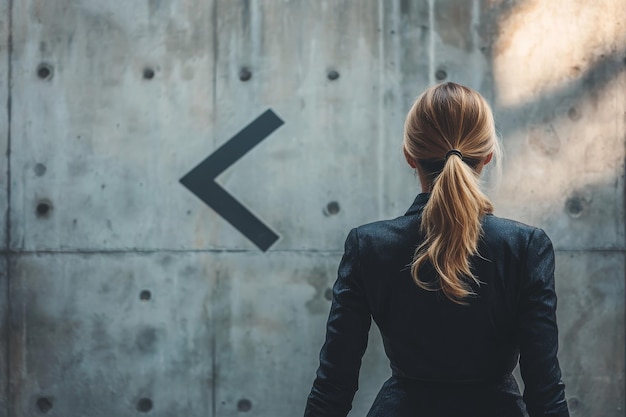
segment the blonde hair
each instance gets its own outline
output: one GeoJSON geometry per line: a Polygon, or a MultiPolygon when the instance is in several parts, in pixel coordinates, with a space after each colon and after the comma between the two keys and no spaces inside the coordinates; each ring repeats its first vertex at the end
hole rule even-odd
{"type": "Polygon", "coordinates": [[[416,249],[411,267],[412,276],[417,285],[428,290],[440,290],[453,302],[464,304],[467,297],[474,295],[470,282],[480,283],[471,270],[470,257],[478,254],[478,241],[482,232],[481,220],[484,215],[493,211],[492,203],[481,190],[479,174],[485,160],[493,154],[497,162],[501,153],[490,106],[478,92],[464,86],[449,82],[429,88],[417,98],[406,118],[403,144],[405,153],[430,184],[431,194],[422,214],[421,229],[425,236],[423,243],[416,249]],[[420,280],[420,271],[427,262],[433,266],[439,278],[439,286],[420,280]],[[452,149],[460,151],[462,157],[455,153],[449,153],[452,149]]]}

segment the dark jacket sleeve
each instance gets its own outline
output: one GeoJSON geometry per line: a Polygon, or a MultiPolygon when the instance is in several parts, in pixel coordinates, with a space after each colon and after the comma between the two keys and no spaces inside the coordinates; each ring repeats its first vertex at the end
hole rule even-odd
{"type": "Polygon", "coordinates": [[[555,258],[551,241],[542,229],[535,229],[529,240],[525,270],[522,278],[518,332],[518,339],[520,347],[520,368],[525,387],[523,398],[530,417],[548,416],[553,417],[569,417],[557,354],[558,348],[558,332],[556,318],[557,297],[555,292],[554,269],[555,258]]]}
{"type": "Polygon", "coordinates": [[[353,229],[349,234],[345,243],[345,251],[338,270],[338,277],[333,288],[333,299],[327,324],[326,339],[320,354],[320,363],[313,386],[306,405],[305,417],[345,417],[351,409],[353,398],[358,388],[358,379],[362,356],[366,349],[371,321],[371,317],[363,285],[360,269],[357,229],[353,229]]]}

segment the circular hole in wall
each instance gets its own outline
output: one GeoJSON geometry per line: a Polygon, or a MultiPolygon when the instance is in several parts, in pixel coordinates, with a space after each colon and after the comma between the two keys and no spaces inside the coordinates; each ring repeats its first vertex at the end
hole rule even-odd
{"type": "Polygon", "coordinates": [[[138,401],[137,406],[137,410],[141,412],[149,412],[153,407],[153,403],[151,399],[149,398],[142,398],[138,401]]]}
{"type": "Polygon", "coordinates": [[[240,399],[237,403],[237,407],[238,411],[245,412],[247,412],[251,410],[252,406],[252,404],[250,400],[243,398],[245,399],[240,399]]]}
{"type": "Polygon", "coordinates": [[[40,177],[46,174],[47,169],[46,165],[45,165],[41,163],[37,163],[35,166],[34,170],[36,175],[40,177]]]}
{"type": "Polygon", "coordinates": [[[584,210],[584,203],[581,198],[577,197],[570,197],[566,202],[566,210],[570,216],[575,218],[580,217],[584,210]]]}
{"type": "Polygon", "coordinates": [[[447,77],[447,72],[443,69],[438,69],[435,74],[435,78],[440,81],[445,80],[447,77]]]}
{"type": "Polygon", "coordinates": [[[249,68],[245,67],[242,67],[239,73],[239,79],[244,82],[251,80],[252,74],[249,68]]]}
{"type": "Polygon", "coordinates": [[[142,290],[140,293],[140,300],[145,301],[147,301],[151,299],[151,292],[148,290],[142,290]]]}
{"type": "Polygon", "coordinates": [[[37,68],[37,75],[40,79],[44,80],[48,80],[52,78],[53,72],[53,68],[50,64],[46,63],[41,63],[37,68]]]}
{"type": "Polygon", "coordinates": [[[327,75],[327,78],[332,81],[337,80],[340,76],[340,74],[335,70],[330,70],[327,75]]]}
{"type": "Polygon", "coordinates": [[[37,217],[44,218],[49,217],[53,209],[53,206],[51,201],[47,199],[41,199],[37,204],[36,209],[36,213],[37,217]]]}
{"type": "Polygon", "coordinates": [[[568,111],[568,115],[569,119],[573,121],[577,121],[581,119],[582,115],[581,114],[577,109],[576,107],[571,107],[568,111]]]}
{"type": "Polygon", "coordinates": [[[155,75],[155,71],[151,68],[144,68],[143,73],[143,78],[149,80],[153,79],[155,75]]]}
{"type": "Polygon", "coordinates": [[[580,403],[579,404],[579,399],[575,397],[572,397],[567,400],[568,407],[571,412],[572,412],[576,411],[579,407],[580,403]]]}
{"type": "Polygon", "coordinates": [[[37,404],[37,408],[43,413],[47,413],[53,408],[53,404],[51,399],[46,397],[40,397],[39,399],[38,397],[36,404],[37,404]]]}
{"type": "Polygon", "coordinates": [[[339,203],[335,201],[330,201],[326,206],[324,210],[324,215],[329,216],[338,214],[340,212],[340,208],[339,203]]]}

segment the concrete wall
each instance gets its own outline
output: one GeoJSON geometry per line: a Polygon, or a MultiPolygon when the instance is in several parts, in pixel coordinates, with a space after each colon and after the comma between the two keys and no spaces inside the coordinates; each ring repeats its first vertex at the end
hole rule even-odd
{"type": "MultiPolygon", "coordinates": [[[[626,1],[563,0],[403,0],[377,1],[219,0],[193,1],[0,0],[0,102],[8,104],[0,114],[2,160],[0,201],[2,245],[1,276],[0,416],[128,416],[146,413],[157,416],[288,416],[301,414],[313,378],[329,305],[328,297],[347,231],[357,224],[403,214],[420,188],[401,155],[402,121],[415,95],[437,80],[455,80],[480,90],[493,104],[507,154],[501,187],[491,193],[499,214],[544,227],[556,245],[562,368],[571,410],[578,416],[624,416],[624,273],[626,269],[624,215],[624,142],[626,131],[626,1]],[[266,109],[272,109],[285,123],[219,175],[215,180],[280,238],[265,252],[178,181],[266,109]]],[[[361,386],[351,415],[363,416],[389,371],[377,330],[373,330],[361,375],[361,386]]]]}

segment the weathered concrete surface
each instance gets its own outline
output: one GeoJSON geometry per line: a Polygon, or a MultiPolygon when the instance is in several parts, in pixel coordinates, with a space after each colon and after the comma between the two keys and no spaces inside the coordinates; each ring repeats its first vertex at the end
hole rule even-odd
{"type": "MultiPolygon", "coordinates": [[[[329,293],[335,273],[338,254],[276,253],[233,253],[92,255],[66,254],[20,256],[12,267],[14,286],[11,294],[15,325],[12,333],[14,400],[15,408],[26,415],[39,415],[39,401],[49,400],[56,415],[134,416],[142,398],[152,400],[151,416],[202,415],[215,407],[218,415],[238,415],[248,402],[257,415],[287,415],[302,407],[312,383],[329,304],[329,293]],[[274,271],[271,283],[258,277],[258,270],[274,271]]],[[[377,333],[372,333],[373,344],[364,360],[365,376],[355,410],[366,411],[381,382],[380,376],[389,374],[377,333]]]]}
{"type": "Polygon", "coordinates": [[[602,252],[572,251],[558,253],[556,266],[558,270],[557,291],[559,298],[558,316],[560,329],[560,356],[569,404],[573,415],[596,416],[624,416],[624,327],[624,272],[626,268],[624,253],[616,252],[602,252]]]}
{"type": "Polygon", "coordinates": [[[199,248],[208,247],[202,240],[214,234],[211,223],[219,224],[194,196],[178,183],[178,179],[214,148],[214,140],[220,136],[214,129],[213,22],[211,1],[199,3],[151,1],[124,5],[114,2],[78,2],[66,0],[57,2],[26,1],[15,2],[13,9],[15,50],[13,58],[13,157],[14,177],[12,247],[21,250],[79,250],[199,248]],[[52,77],[38,80],[36,69],[42,62],[53,66],[52,77]],[[46,216],[37,216],[36,207],[41,200],[48,200],[53,207],[46,216]],[[155,71],[152,79],[143,78],[146,70],[155,71]]]}
{"type": "Polygon", "coordinates": [[[6,272],[7,257],[6,252],[8,240],[7,232],[8,196],[8,168],[7,147],[9,139],[9,115],[8,111],[9,89],[9,71],[10,55],[9,50],[10,38],[9,0],[0,0],[0,108],[4,109],[0,113],[0,149],[4,150],[0,154],[0,261],[0,417],[7,417],[9,404],[8,392],[8,358],[7,353],[9,332],[8,319],[9,306],[8,297],[8,289],[9,283],[6,272]]]}
{"type": "MultiPolygon", "coordinates": [[[[244,255],[226,254],[220,256],[219,261],[214,267],[217,272],[217,284],[212,300],[215,313],[217,381],[215,400],[218,416],[238,416],[243,403],[250,401],[254,415],[291,415],[303,412],[306,398],[310,390],[318,363],[318,356],[325,333],[324,327],[330,304],[330,290],[336,275],[337,254],[286,253],[249,253],[244,255]],[[267,285],[270,277],[259,276],[258,271],[271,271],[271,285],[267,285]]],[[[361,397],[355,401],[355,412],[365,414],[382,382],[380,377],[391,374],[387,363],[381,360],[384,355],[379,335],[372,333],[374,343],[363,363],[369,377],[363,378],[361,397]]]]}
{"type": "Polygon", "coordinates": [[[544,2],[528,1],[514,4],[497,24],[497,33],[490,50],[493,62],[496,110],[504,138],[508,159],[504,174],[505,179],[496,199],[499,213],[545,227],[558,249],[588,249],[597,248],[624,249],[624,142],[626,102],[624,95],[626,80],[624,65],[626,33],[626,2],[616,1],[591,6],[563,1],[544,2]]]}
{"type": "MultiPolygon", "coordinates": [[[[9,38],[10,34],[9,27],[9,0],[0,0],[0,106],[4,110],[0,112],[0,149],[6,150],[9,136],[9,116],[8,112],[9,88],[9,65],[10,61],[9,44],[9,38]]],[[[7,177],[8,173],[8,163],[6,152],[2,152],[0,159],[1,163],[0,174],[0,247],[3,251],[7,247],[6,226],[6,217],[8,210],[8,181],[7,177]]]]}
{"type": "Polygon", "coordinates": [[[136,19],[117,18],[114,4],[65,7],[60,3],[37,3],[36,7],[25,2],[15,6],[16,33],[15,86],[14,125],[16,129],[15,167],[24,173],[16,180],[13,211],[15,217],[12,246],[23,250],[234,249],[255,250],[254,246],[177,182],[180,177],[269,106],[288,123],[219,177],[217,181],[283,236],[276,249],[341,249],[343,235],[339,230],[395,213],[412,201],[411,192],[398,205],[389,190],[414,189],[414,182],[398,153],[403,118],[410,99],[428,84],[428,76],[424,71],[406,75],[413,88],[403,90],[400,59],[415,61],[425,52],[422,47],[409,48],[398,35],[400,26],[409,24],[398,13],[386,15],[385,32],[377,30],[384,10],[374,3],[366,7],[348,3],[338,8],[326,3],[266,3],[248,8],[229,2],[202,5],[200,10],[190,10],[180,2],[158,8],[170,26],[191,27],[168,32],[154,22],[140,7],[129,11],[136,19]],[[32,66],[46,60],[57,62],[52,79],[38,82],[32,78],[32,66]],[[34,212],[41,199],[51,201],[53,214],[43,221],[34,212]],[[326,217],[324,207],[333,200],[339,204],[339,214],[326,217]],[[144,66],[154,67],[157,73],[152,81],[141,79],[144,66]],[[253,78],[243,84],[238,78],[242,66],[250,69],[253,78]],[[87,53],[94,56],[85,66],[68,59],[87,53]],[[301,31],[301,14],[320,15],[301,31]],[[46,25],[38,23],[57,20],[80,22],[73,25],[46,25]],[[211,26],[214,18],[218,28],[196,34],[197,26],[211,26]],[[332,69],[339,71],[339,79],[331,82],[326,75],[332,69]],[[154,196],[161,196],[156,207],[145,209],[154,196]],[[73,88],[76,79],[89,81],[79,89],[73,88]],[[351,29],[346,31],[344,18],[352,18],[351,29]],[[55,149],[64,149],[64,158],[56,158],[55,149]],[[52,131],[56,139],[40,143],[52,131]],[[347,107],[343,97],[350,97],[354,105],[347,107]],[[342,138],[364,138],[353,144],[342,138]],[[251,188],[250,178],[263,180],[251,188]],[[66,193],[69,183],[76,192],[66,193]],[[289,209],[278,208],[287,200],[289,209]],[[35,121],[33,114],[45,115],[35,121]],[[353,7],[363,10],[353,15],[353,7]],[[337,177],[351,180],[338,182],[337,177]]]}
{"type": "MultiPolygon", "coordinates": [[[[301,413],[314,373],[329,306],[326,294],[332,284],[347,230],[361,223],[405,213],[419,187],[401,154],[402,123],[413,98],[428,85],[444,78],[478,88],[493,104],[507,155],[501,187],[492,193],[497,213],[546,228],[557,249],[561,359],[568,397],[576,415],[592,417],[624,415],[624,183],[626,2],[455,0],[361,2],[224,0],[199,2],[154,0],[126,2],[23,0],[12,4],[14,54],[6,52],[9,12],[0,14],[0,80],[6,79],[9,59],[13,70],[10,82],[0,83],[0,102],[11,92],[11,241],[10,268],[1,267],[11,284],[11,411],[0,416],[36,415],[51,405],[48,415],[131,416],[152,404],[151,415],[229,415],[288,416],[301,413]],[[282,237],[265,254],[179,183],[178,179],[269,107],[286,123],[217,178],[219,183],[282,237]],[[40,65],[51,67],[49,76],[39,77],[40,65]],[[150,290],[150,300],[141,300],[143,290],[150,290]]],[[[364,415],[389,371],[377,331],[373,329],[361,374],[360,388],[351,415],[364,415]]],[[[0,170],[0,212],[8,204],[6,170],[0,170]]],[[[0,132],[7,129],[8,113],[0,115],[0,132]]],[[[9,0],[0,0],[0,8],[8,9],[9,0]]]]}
{"type": "Polygon", "coordinates": [[[210,256],[190,254],[151,254],[96,255],[56,254],[52,255],[26,255],[16,258],[12,267],[12,283],[13,331],[11,336],[14,415],[40,416],[42,404],[51,404],[50,415],[69,416],[135,416],[140,409],[152,408],[151,415],[163,416],[204,415],[213,408],[213,345],[214,331],[211,304],[215,280],[210,256]]]}
{"type": "Polygon", "coordinates": [[[2,284],[0,287],[0,313],[0,318],[1,322],[0,327],[0,356],[0,390],[3,390],[0,394],[0,417],[7,417],[9,414],[10,397],[9,399],[8,357],[7,353],[9,336],[9,325],[8,321],[9,315],[8,289],[7,260],[3,255],[0,259],[0,277],[2,284]]]}

